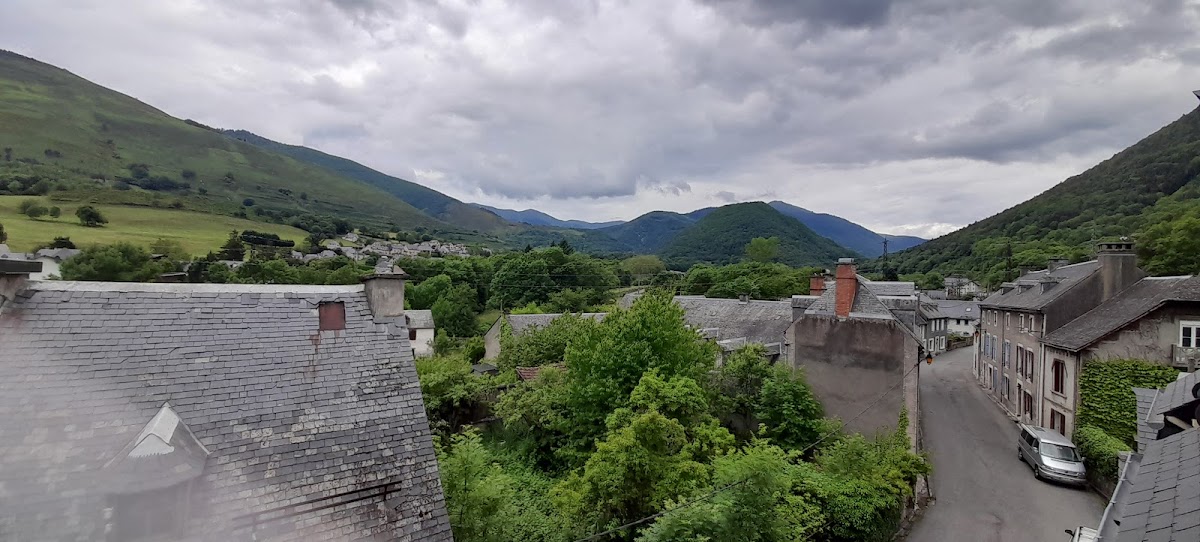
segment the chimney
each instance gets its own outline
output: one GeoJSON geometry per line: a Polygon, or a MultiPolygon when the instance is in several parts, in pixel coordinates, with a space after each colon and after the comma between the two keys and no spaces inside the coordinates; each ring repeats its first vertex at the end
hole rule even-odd
{"type": "Polygon", "coordinates": [[[1137,266],[1137,259],[1134,249],[1134,242],[1123,239],[1119,241],[1097,243],[1098,253],[1097,258],[1100,268],[1100,276],[1102,288],[1101,302],[1106,301],[1118,293],[1142,278],[1144,274],[1137,266]]]}
{"type": "Polygon", "coordinates": [[[822,295],[826,289],[826,279],[824,273],[814,273],[810,278],[810,290],[809,295],[818,296],[822,295]]]}
{"type": "Polygon", "coordinates": [[[404,315],[404,308],[405,280],[408,276],[401,268],[394,267],[376,268],[375,273],[367,276],[362,279],[370,310],[375,318],[397,317],[404,315]]]}
{"type": "Polygon", "coordinates": [[[835,302],[835,312],[838,317],[848,317],[853,306],[858,286],[855,262],[853,258],[840,258],[837,263],[835,278],[836,295],[835,302]]]}
{"type": "Polygon", "coordinates": [[[1049,274],[1055,271],[1059,268],[1069,264],[1069,260],[1060,256],[1056,256],[1049,259],[1047,263],[1047,270],[1049,274]]]}
{"type": "Polygon", "coordinates": [[[24,287],[30,275],[42,272],[42,262],[35,261],[0,259],[0,309],[17,295],[24,287]]]}

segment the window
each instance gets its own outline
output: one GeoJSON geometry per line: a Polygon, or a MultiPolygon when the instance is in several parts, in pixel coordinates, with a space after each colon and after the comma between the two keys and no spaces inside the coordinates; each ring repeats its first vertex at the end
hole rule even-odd
{"type": "Polygon", "coordinates": [[[1011,313],[1006,312],[1004,316],[1004,325],[1006,328],[1010,327],[1011,323],[1011,313]]]}
{"type": "Polygon", "coordinates": [[[1196,321],[1182,321],[1180,324],[1180,337],[1179,346],[1187,348],[1191,348],[1200,346],[1200,322],[1196,321]]]}
{"type": "Polygon", "coordinates": [[[1026,316],[1023,314],[1019,316],[1019,327],[1023,330],[1026,326],[1026,316]]]}
{"type": "Polygon", "coordinates": [[[946,348],[946,338],[947,337],[943,336],[938,338],[939,342],[939,349],[944,351],[946,348]]]}
{"type": "Polygon", "coordinates": [[[1011,343],[1007,340],[1003,342],[1002,351],[1002,366],[1006,367],[1010,366],[1011,362],[1011,343]]]}
{"type": "Polygon", "coordinates": [[[414,328],[409,327],[409,340],[414,342],[417,338],[417,330],[414,328]]]}
{"type": "Polygon", "coordinates": [[[1065,415],[1051,408],[1050,419],[1050,429],[1058,431],[1061,434],[1065,435],[1065,415]]]}
{"type": "Polygon", "coordinates": [[[343,302],[327,302],[318,304],[319,331],[340,330],[345,330],[345,307],[343,302]]]}
{"type": "Polygon", "coordinates": [[[1033,415],[1033,395],[1027,392],[1024,393],[1023,408],[1023,412],[1028,418],[1032,419],[1033,415]]]}
{"type": "Polygon", "coordinates": [[[1060,394],[1065,394],[1066,370],[1064,361],[1060,359],[1055,359],[1052,366],[1053,378],[1053,391],[1060,394]]]}
{"type": "Polygon", "coordinates": [[[111,495],[109,499],[113,510],[112,523],[113,540],[136,540],[150,538],[175,538],[186,521],[187,505],[187,492],[191,482],[184,482],[171,487],[132,494],[111,495]]]}
{"type": "Polygon", "coordinates": [[[1038,331],[1037,323],[1036,319],[1036,315],[1030,315],[1030,332],[1033,332],[1038,331]]]}
{"type": "Polygon", "coordinates": [[[1018,344],[1016,351],[1016,367],[1017,373],[1023,377],[1025,373],[1024,358],[1024,348],[1018,344]]]}
{"type": "Polygon", "coordinates": [[[1011,381],[1007,375],[1002,376],[1002,384],[1001,393],[1003,398],[1007,400],[1010,396],[1011,381]]]}

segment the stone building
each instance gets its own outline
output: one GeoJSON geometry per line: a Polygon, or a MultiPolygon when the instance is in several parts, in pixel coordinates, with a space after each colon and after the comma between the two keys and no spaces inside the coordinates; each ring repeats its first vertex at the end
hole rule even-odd
{"type": "Polygon", "coordinates": [[[819,295],[793,297],[795,318],[788,333],[792,346],[788,360],[792,366],[804,369],[809,384],[829,415],[846,421],[848,430],[870,435],[894,429],[902,409],[907,409],[909,437],[915,445],[919,416],[918,392],[919,376],[919,361],[923,355],[923,339],[916,334],[912,326],[917,309],[915,295],[886,296],[878,292],[905,294],[890,283],[871,283],[856,273],[853,259],[843,259],[838,262],[834,279],[823,284],[815,290],[819,295]]]}
{"type": "Polygon", "coordinates": [[[1137,267],[1132,242],[1099,243],[1097,260],[1068,265],[1062,260],[1050,260],[1047,269],[1025,273],[1015,281],[1002,284],[1001,289],[980,302],[981,322],[974,367],[979,382],[1010,415],[1023,421],[1068,432],[1062,425],[1063,419],[1057,415],[1052,419],[1043,410],[1042,376],[1046,359],[1041,347],[1041,339],[1107,300],[1146,275],[1137,267]]]}
{"type": "Polygon", "coordinates": [[[0,262],[0,521],[0,538],[8,540],[109,540],[282,541],[359,540],[448,541],[452,539],[431,438],[403,317],[403,275],[378,274],[354,286],[99,283],[26,280],[29,269],[0,262]]]}
{"type": "Polygon", "coordinates": [[[1046,362],[1043,368],[1044,424],[1063,429],[1068,436],[1073,430],[1078,404],[1078,378],[1084,364],[1114,359],[1140,359],[1178,368],[1182,371],[1195,371],[1200,357],[1200,278],[1189,277],[1152,277],[1144,278],[1083,315],[1049,334],[1042,340],[1046,362]]]}

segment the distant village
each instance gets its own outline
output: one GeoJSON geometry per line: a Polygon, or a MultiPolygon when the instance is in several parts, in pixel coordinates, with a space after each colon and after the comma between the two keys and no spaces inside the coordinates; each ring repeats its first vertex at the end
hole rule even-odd
{"type": "Polygon", "coordinates": [[[344,235],[340,239],[331,239],[321,243],[324,250],[313,254],[305,254],[298,251],[292,251],[291,258],[305,262],[316,260],[334,258],[340,255],[356,261],[361,261],[371,256],[386,257],[392,259],[418,257],[434,257],[455,256],[466,257],[471,255],[466,245],[435,240],[412,243],[372,239],[352,232],[344,235]]]}

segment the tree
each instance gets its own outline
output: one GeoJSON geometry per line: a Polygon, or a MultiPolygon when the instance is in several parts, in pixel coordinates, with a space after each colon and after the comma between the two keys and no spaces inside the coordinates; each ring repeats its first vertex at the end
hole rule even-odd
{"type": "Polygon", "coordinates": [[[48,212],[49,216],[53,218],[57,218],[61,216],[61,208],[55,206],[50,207],[48,212]]]}
{"type": "Polygon", "coordinates": [[[4,243],[7,242],[8,236],[4,228],[2,223],[0,223],[0,243],[4,243]]]}
{"type": "Polygon", "coordinates": [[[51,190],[51,186],[49,182],[43,179],[35,183],[30,189],[32,193],[40,195],[44,195],[48,194],[51,190]]]}
{"type": "Polygon", "coordinates": [[[745,251],[747,260],[757,262],[770,262],[775,260],[778,254],[780,242],[779,237],[773,237],[767,238],[757,237],[752,239],[746,246],[745,251]]]}
{"type": "Polygon", "coordinates": [[[432,305],[431,310],[435,325],[452,337],[468,337],[478,332],[475,323],[475,292],[470,286],[464,285],[454,286],[444,294],[432,305]]]}
{"type": "Polygon", "coordinates": [[[564,237],[556,246],[561,249],[564,254],[569,255],[574,254],[574,249],[564,237]]]}
{"type": "Polygon", "coordinates": [[[32,219],[36,219],[46,215],[49,211],[47,208],[41,205],[35,205],[37,204],[27,207],[24,212],[28,217],[32,219]]]}
{"type": "Polygon", "coordinates": [[[638,255],[625,259],[621,263],[619,268],[631,274],[639,284],[643,282],[648,278],[666,269],[665,265],[659,257],[651,255],[638,255]]]}
{"type": "Polygon", "coordinates": [[[27,214],[29,209],[40,205],[39,201],[36,199],[23,199],[18,205],[18,212],[22,214],[27,214]]]}
{"type": "Polygon", "coordinates": [[[464,433],[452,436],[448,448],[438,447],[438,468],[445,496],[450,523],[455,539],[466,542],[508,542],[505,524],[512,516],[511,503],[512,481],[493,461],[483,444],[477,431],[469,430],[464,433]]]}
{"type": "Polygon", "coordinates": [[[223,260],[242,261],[245,259],[245,246],[237,230],[232,230],[228,239],[219,252],[218,257],[223,260]]]}
{"type": "Polygon", "coordinates": [[[163,273],[175,270],[170,262],[157,262],[150,259],[150,255],[144,248],[125,242],[119,242],[111,245],[97,245],[85,248],[79,255],[64,262],[61,267],[62,278],[66,280],[82,280],[97,281],[142,282],[151,280],[163,273]]]}
{"type": "Polygon", "coordinates": [[[445,274],[440,274],[421,281],[411,288],[409,298],[412,304],[412,308],[418,310],[426,310],[431,308],[435,302],[451,289],[453,285],[451,277],[445,274]]]}
{"type": "Polygon", "coordinates": [[[188,259],[188,254],[179,241],[163,238],[159,238],[150,244],[150,251],[154,254],[159,254],[164,256],[173,261],[182,261],[188,259]]]}
{"type": "Polygon", "coordinates": [[[250,207],[255,205],[255,200],[251,198],[245,198],[242,202],[242,206],[245,207],[250,207]]]}
{"type": "Polygon", "coordinates": [[[99,227],[109,222],[99,210],[92,206],[88,205],[77,207],[75,214],[83,226],[88,227],[99,227]]]}
{"type": "Polygon", "coordinates": [[[781,366],[774,366],[771,375],[763,382],[756,408],[756,417],[764,426],[765,434],[774,442],[790,448],[802,448],[816,442],[822,434],[831,429],[831,424],[823,419],[823,408],[804,379],[802,370],[781,366]]]}
{"type": "Polygon", "coordinates": [[[75,249],[78,247],[68,238],[70,237],[55,237],[52,242],[47,245],[46,248],[57,249],[63,248],[70,249],[75,249]]]}

